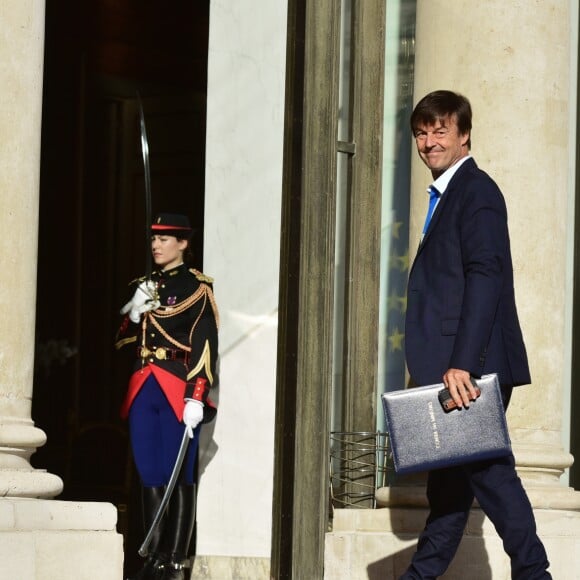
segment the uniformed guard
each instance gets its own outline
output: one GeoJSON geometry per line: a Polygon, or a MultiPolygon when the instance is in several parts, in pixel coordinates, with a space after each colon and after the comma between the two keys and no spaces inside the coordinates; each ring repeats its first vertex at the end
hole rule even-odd
{"type": "Polygon", "coordinates": [[[133,297],[121,310],[124,318],[117,337],[116,348],[134,348],[136,360],[121,414],[128,418],[133,455],[142,486],[143,527],[152,533],[147,557],[142,568],[131,580],[184,580],[187,554],[195,519],[195,468],[201,424],[212,420],[217,410],[208,396],[215,379],[218,344],[218,313],[214,297],[212,279],[189,267],[191,228],[188,218],[184,215],[161,213],[151,226],[151,248],[155,269],[150,275],[133,282],[133,297]],[[167,511],[154,530],[150,530],[173,472],[185,429],[190,439],[177,484],[169,500],[167,511]]]}

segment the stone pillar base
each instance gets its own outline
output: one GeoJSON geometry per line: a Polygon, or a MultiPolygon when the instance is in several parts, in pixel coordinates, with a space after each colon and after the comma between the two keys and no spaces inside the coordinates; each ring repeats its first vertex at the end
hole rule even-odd
{"type": "Polygon", "coordinates": [[[123,580],[123,537],[116,532],[117,512],[113,504],[90,502],[85,503],[16,498],[1,498],[0,503],[0,578],[26,580],[123,580]]]}
{"type": "Polygon", "coordinates": [[[0,497],[4,498],[11,497],[44,498],[49,498],[57,495],[62,492],[63,486],[62,480],[58,476],[49,473],[45,470],[31,468],[28,470],[0,470],[0,497]]]}
{"type": "Polygon", "coordinates": [[[270,558],[250,557],[220,556],[201,556],[199,555],[195,557],[192,573],[192,578],[202,578],[205,580],[238,580],[242,579],[261,580],[270,580],[270,558]]]}
{"type": "MultiPolygon", "coordinates": [[[[422,508],[382,508],[373,510],[341,509],[334,510],[333,531],[326,534],[325,559],[325,580],[367,580],[371,578],[395,580],[404,572],[414,552],[417,538],[423,528],[427,515],[427,510],[422,508]]],[[[510,580],[510,562],[503,550],[502,543],[492,524],[479,509],[472,509],[466,531],[458,552],[443,580],[510,580]]],[[[580,512],[560,510],[538,509],[535,513],[539,534],[546,548],[551,565],[550,571],[554,579],[580,579],[580,512]]]]}

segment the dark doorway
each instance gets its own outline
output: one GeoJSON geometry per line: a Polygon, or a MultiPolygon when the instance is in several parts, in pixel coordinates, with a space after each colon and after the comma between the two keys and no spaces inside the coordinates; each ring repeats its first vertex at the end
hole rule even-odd
{"type": "Polygon", "coordinates": [[[64,479],[64,491],[59,499],[109,501],[119,507],[119,531],[124,534],[126,567],[133,571],[137,548],[141,540],[138,487],[130,455],[126,426],[118,416],[132,362],[113,351],[113,342],[129,282],[143,273],[147,248],[144,202],[144,172],[140,147],[138,93],[143,103],[150,151],[153,214],[163,210],[189,214],[196,231],[193,244],[199,270],[202,266],[205,118],[209,0],[177,0],[167,3],[144,0],[46,0],[46,15],[37,296],[36,356],[32,418],[47,434],[48,442],[33,455],[33,466],[47,469],[64,479]]]}

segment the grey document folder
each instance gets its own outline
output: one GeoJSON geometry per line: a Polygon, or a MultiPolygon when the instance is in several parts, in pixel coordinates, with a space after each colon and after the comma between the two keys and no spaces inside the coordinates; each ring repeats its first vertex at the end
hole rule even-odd
{"type": "Polygon", "coordinates": [[[444,411],[437,394],[444,388],[444,383],[395,391],[383,394],[382,398],[395,470],[399,474],[429,470],[502,456],[512,452],[497,374],[488,374],[475,381],[481,392],[480,397],[470,403],[469,408],[444,411]]]}

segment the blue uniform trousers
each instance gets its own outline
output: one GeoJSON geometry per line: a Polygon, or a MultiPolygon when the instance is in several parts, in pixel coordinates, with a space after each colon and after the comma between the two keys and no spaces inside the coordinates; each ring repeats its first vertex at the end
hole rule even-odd
{"type": "MultiPolygon", "coordinates": [[[[143,486],[148,487],[157,487],[166,485],[169,481],[178,453],[185,427],[183,423],[178,420],[153,374],[151,374],[144,383],[132,404],[129,414],[129,427],[134,460],[143,486]]],[[[180,481],[189,485],[195,483],[195,464],[197,455],[201,425],[194,430],[194,437],[189,443],[180,481]]]]}

